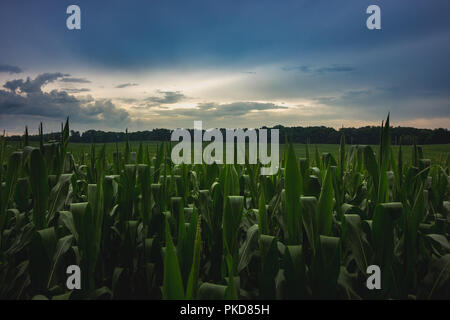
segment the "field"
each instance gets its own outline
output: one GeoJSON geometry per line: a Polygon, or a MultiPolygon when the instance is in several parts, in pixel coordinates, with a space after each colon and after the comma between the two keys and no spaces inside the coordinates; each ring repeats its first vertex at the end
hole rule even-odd
{"type": "Polygon", "coordinates": [[[449,145],[411,146],[391,146],[389,118],[381,129],[379,146],[321,145],[313,146],[286,144],[281,147],[281,169],[273,176],[260,176],[260,164],[232,165],[173,165],[169,145],[152,142],[89,145],[69,143],[69,123],[63,128],[61,141],[29,144],[25,136],[22,146],[1,142],[0,162],[0,299],[450,299],[450,210],[449,145]]]}
{"type": "MultiPolygon", "coordinates": [[[[424,155],[434,164],[446,165],[447,158],[450,154],[450,144],[435,144],[433,145],[423,145],[422,148],[424,155]]],[[[91,148],[91,144],[85,143],[70,143],[67,151],[72,153],[76,159],[81,159],[83,154],[89,153],[91,148]]],[[[319,144],[315,145],[310,145],[309,147],[313,152],[316,145],[320,154],[325,153],[331,153],[335,159],[338,155],[340,146],[337,144],[319,144]]],[[[405,164],[411,164],[411,161],[413,153],[413,146],[409,145],[410,146],[402,146],[403,153],[403,157],[405,164]]],[[[95,143],[97,149],[105,145],[105,151],[106,155],[112,157],[113,153],[116,152],[116,143],[108,143],[104,144],[100,143],[95,143]]],[[[143,141],[142,144],[144,148],[148,148],[149,152],[153,155],[156,151],[157,145],[162,142],[150,141],[143,141]]],[[[294,143],[293,145],[297,157],[306,157],[306,146],[303,144],[298,144],[294,143]]],[[[141,142],[133,141],[129,142],[130,151],[138,151],[141,142]]],[[[19,147],[19,143],[15,142],[10,142],[7,148],[8,152],[8,155],[19,147]]],[[[117,146],[120,152],[124,152],[126,142],[119,142],[117,146]]],[[[391,147],[396,158],[398,155],[399,146],[395,145],[391,147]]],[[[284,149],[286,146],[284,144],[280,146],[280,153],[283,154],[284,149]]],[[[39,146],[39,143],[30,143],[30,145],[35,147],[39,146]]],[[[371,145],[372,149],[376,151],[378,146],[371,145]]],[[[351,147],[347,144],[346,149],[347,150],[351,147]]]]}
{"type": "MultiPolygon", "coordinates": [[[[450,153],[450,145],[440,144],[442,145],[426,145],[422,146],[423,151],[427,158],[431,159],[432,163],[436,163],[445,164],[447,157],[450,153]]],[[[73,143],[69,145],[69,152],[71,152],[78,157],[83,153],[89,153],[90,149],[90,144],[82,143],[73,143]]],[[[325,153],[331,153],[335,158],[339,153],[339,145],[335,144],[316,144],[317,147],[320,154],[325,153]]],[[[411,163],[413,146],[403,146],[404,157],[405,163],[411,163]]],[[[306,157],[306,149],[304,144],[293,144],[297,157],[306,157]]],[[[154,153],[159,142],[143,142],[144,147],[148,146],[150,153],[154,153]]],[[[112,154],[116,149],[116,145],[112,143],[105,144],[107,154],[112,154]]],[[[138,150],[140,142],[132,141],[130,145],[131,150],[136,151],[138,150]]],[[[125,147],[125,141],[118,144],[119,151],[123,151],[125,147]]],[[[392,146],[393,152],[398,155],[399,146],[392,146]]],[[[286,145],[280,145],[280,153],[282,153],[286,145]]],[[[313,152],[315,145],[311,145],[310,147],[313,152]]],[[[376,151],[377,146],[370,146],[376,151]]],[[[102,146],[102,144],[97,144],[98,148],[102,146]]]]}

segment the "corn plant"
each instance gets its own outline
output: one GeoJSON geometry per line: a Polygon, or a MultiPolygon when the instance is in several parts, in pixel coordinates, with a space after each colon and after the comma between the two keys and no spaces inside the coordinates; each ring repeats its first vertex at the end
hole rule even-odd
{"type": "Polygon", "coordinates": [[[69,120],[62,126],[60,140],[44,141],[41,123],[39,147],[30,146],[27,127],[21,145],[11,153],[6,153],[7,144],[3,136],[0,143],[0,298],[6,299],[450,299],[450,198],[449,167],[426,160],[421,146],[413,145],[411,163],[405,163],[403,147],[395,154],[391,144],[389,116],[380,126],[380,146],[347,145],[342,135],[337,158],[306,143],[304,158],[297,158],[293,144],[287,141],[278,172],[271,176],[259,176],[261,164],[186,164],[174,165],[170,159],[171,143],[161,143],[153,154],[141,142],[134,152],[127,134],[124,150],[117,146],[110,155],[104,146],[92,144],[88,153],[69,154],[69,120]],[[66,268],[77,264],[81,270],[81,290],[70,290],[66,285],[66,268]],[[380,290],[370,290],[366,285],[368,266],[379,265],[381,272],[380,290]]]}

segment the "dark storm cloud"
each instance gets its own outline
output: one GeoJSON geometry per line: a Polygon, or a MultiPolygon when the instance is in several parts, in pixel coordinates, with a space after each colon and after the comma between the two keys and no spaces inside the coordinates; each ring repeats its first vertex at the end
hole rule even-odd
{"type": "Polygon", "coordinates": [[[101,123],[106,126],[114,127],[124,125],[130,120],[128,112],[123,109],[116,107],[109,99],[94,99],[91,97],[80,99],[63,90],[53,90],[47,93],[42,91],[42,86],[63,76],[61,73],[47,73],[38,75],[35,79],[27,78],[26,82],[21,79],[17,80],[9,81],[3,86],[9,90],[0,90],[0,115],[37,116],[58,119],[62,119],[69,116],[71,120],[76,123],[101,123]]]}
{"type": "Polygon", "coordinates": [[[125,84],[120,84],[115,87],[116,88],[123,88],[135,86],[139,86],[138,85],[137,83],[123,83],[125,84]]]}
{"type": "Polygon", "coordinates": [[[12,74],[17,73],[21,73],[22,71],[22,69],[16,66],[8,65],[4,65],[0,64],[0,72],[4,72],[12,74]]]}
{"type": "Polygon", "coordinates": [[[41,87],[44,85],[54,81],[66,75],[58,72],[56,73],[45,73],[38,75],[35,79],[31,80],[30,77],[27,77],[27,80],[20,79],[8,81],[3,86],[8,89],[12,92],[16,92],[18,90],[24,93],[30,93],[41,92],[41,87]]]}

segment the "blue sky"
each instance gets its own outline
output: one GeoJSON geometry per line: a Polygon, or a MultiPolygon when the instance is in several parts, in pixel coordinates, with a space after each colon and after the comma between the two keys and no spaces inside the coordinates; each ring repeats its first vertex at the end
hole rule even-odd
{"type": "Polygon", "coordinates": [[[56,130],[66,115],[70,116],[73,129],[142,130],[158,127],[193,127],[193,120],[203,120],[205,127],[259,127],[265,125],[324,125],[336,127],[378,124],[391,111],[393,124],[423,127],[450,127],[450,21],[448,17],[450,2],[446,0],[425,1],[411,0],[384,1],[380,0],[312,1],[195,0],[63,1],[41,1],[5,0],[0,3],[0,128],[12,133],[21,132],[26,124],[33,130],[42,120],[47,130],[56,130]],[[374,3],[381,7],[381,30],[367,30],[366,25],[366,7],[374,3]],[[81,30],[70,31],[66,27],[66,7],[76,3],[81,9],[81,30]]]}

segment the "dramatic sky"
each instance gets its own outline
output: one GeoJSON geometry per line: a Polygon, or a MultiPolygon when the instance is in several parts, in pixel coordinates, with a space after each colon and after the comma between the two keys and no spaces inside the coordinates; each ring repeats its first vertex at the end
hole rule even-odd
{"type": "Polygon", "coordinates": [[[46,1],[2,0],[0,4],[0,127],[10,134],[22,132],[26,124],[33,133],[42,120],[46,131],[58,129],[61,121],[70,116],[72,129],[143,130],[159,127],[193,127],[193,120],[203,120],[204,128],[221,127],[254,127],[277,125],[323,125],[335,127],[379,124],[390,110],[393,124],[432,128],[441,127],[450,128],[450,0],[328,0],[119,0],[46,1]],[[367,30],[366,25],[366,7],[374,3],[381,7],[381,30],[367,30]],[[71,3],[81,7],[81,30],[67,30],[66,25],[66,9],[71,3]]]}

